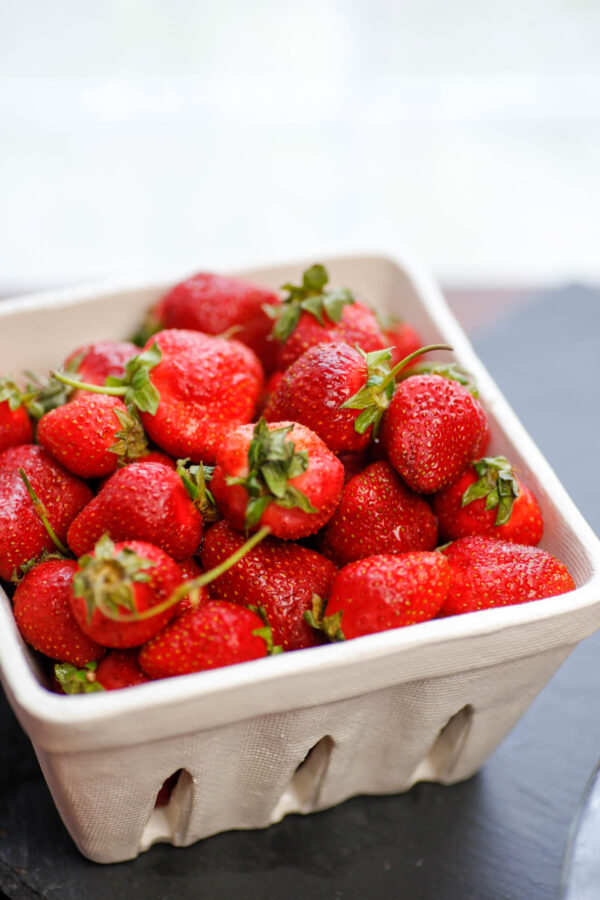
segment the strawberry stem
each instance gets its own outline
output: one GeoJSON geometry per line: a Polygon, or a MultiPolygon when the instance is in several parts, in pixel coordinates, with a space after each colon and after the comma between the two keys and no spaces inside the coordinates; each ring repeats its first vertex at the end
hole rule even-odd
{"type": "Polygon", "coordinates": [[[113,387],[83,382],[69,376],[59,371],[51,372],[51,376],[62,383],[73,388],[88,391],[94,393],[106,394],[112,396],[124,396],[127,391],[127,386],[119,386],[113,387]]]}
{"type": "Polygon", "coordinates": [[[435,344],[422,347],[408,355],[394,366],[378,388],[381,393],[387,386],[395,380],[397,373],[409,363],[413,359],[425,353],[436,350],[442,350],[453,351],[452,347],[446,344],[435,344]]]}
{"type": "Polygon", "coordinates": [[[130,615],[121,615],[103,609],[103,614],[112,620],[125,623],[138,621],[150,618],[163,612],[178,604],[188,594],[203,587],[215,580],[227,571],[243,558],[257,544],[270,534],[271,530],[268,526],[264,526],[251,537],[233,553],[217,566],[194,579],[183,582],[176,588],[167,599],[149,609],[130,615]]]}
{"type": "Polygon", "coordinates": [[[69,550],[60,540],[56,534],[49,521],[47,511],[43,503],[36,493],[23,468],[21,467],[18,472],[25,485],[28,493],[32,501],[35,511],[45,528],[49,536],[59,551],[69,557],[71,556],[69,550]]]}

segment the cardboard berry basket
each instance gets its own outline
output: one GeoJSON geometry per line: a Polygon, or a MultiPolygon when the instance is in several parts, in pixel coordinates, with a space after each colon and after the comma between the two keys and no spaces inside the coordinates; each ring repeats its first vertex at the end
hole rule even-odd
{"type": "MultiPolygon", "coordinates": [[[[568,564],[578,590],[551,599],[431,621],[354,640],[275,656],[237,666],[155,682],[119,691],[73,696],[52,694],[43,683],[35,659],[19,638],[6,595],[0,598],[0,672],[7,696],[33,745],[62,818],[84,856],[106,863],[131,859],[160,839],[181,847],[226,829],[266,827],[290,812],[306,813],[335,805],[353,795],[401,792],[422,779],[448,784],[467,778],[478,770],[580,639],[600,626],[600,546],[477,358],[432,281],[411,264],[377,257],[325,260],[333,284],[349,286],[376,307],[409,319],[429,342],[443,340],[454,346],[456,359],[476,376],[492,430],[490,454],[504,453],[515,463],[541,502],[546,528],[542,545],[568,564]],[[155,797],[165,778],[182,769],[168,806],[155,809],[155,797]]],[[[0,355],[3,371],[50,370],[76,346],[95,340],[132,334],[146,308],[169,288],[170,283],[68,289],[0,303],[0,355]]],[[[272,288],[296,279],[304,266],[298,263],[246,273],[272,288]]]]}

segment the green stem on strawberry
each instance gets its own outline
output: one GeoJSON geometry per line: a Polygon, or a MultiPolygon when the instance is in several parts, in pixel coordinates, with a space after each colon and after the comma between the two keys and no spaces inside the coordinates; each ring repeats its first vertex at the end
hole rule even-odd
{"type": "Polygon", "coordinates": [[[400,361],[390,370],[386,363],[391,357],[391,348],[366,354],[363,352],[368,374],[366,384],[360,390],[341,405],[341,409],[357,409],[361,411],[354,424],[355,431],[363,435],[371,425],[375,436],[377,432],[383,415],[392,397],[396,376],[403,368],[415,358],[427,352],[444,349],[452,352],[453,348],[446,344],[433,344],[422,347],[408,355],[400,361]]]}
{"type": "Polygon", "coordinates": [[[141,411],[155,415],[161,398],[160,394],[150,380],[149,373],[162,360],[162,351],[155,341],[149,348],[142,353],[134,355],[125,366],[125,373],[124,377],[108,376],[104,385],[99,385],[79,381],[60,371],[52,373],[51,377],[64,384],[76,389],[113,396],[123,397],[125,404],[129,407],[136,407],[141,411]]]}
{"type": "Polygon", "coordinates": [[[138,621],[151,618],[177,605],[182,599],[193,591],[200,589],[215,580],[231,568],[245,556],[252,548],[269,535],[271,531],[270,527],[264,526],[253,535],[232,554],[215,567],[194,579],[183,582],[175,589],[167,599],[146,610],[126,615],[118,613],[101,602],[97,606],[103,614],[112,620],[124,623],[138,621]]]}
{"type": "Polygon", "coordinates": [[[419,364],[410,368],[405,372],[401,373],[400,380],[416,375],[431,374],[437,375],[462,384],[477,400],[479,395],[476,379],[472,374],[455,363],[445,363],[432,361],[419,364]]]}
{"type": "Polygon", "coordinates": [[[344,641],[345,637],[341,627],[341,622],[343,611],[341,610],[329,616],[324,616],[326,602],[318,594],[312,594],[312,610],[306,610],[304,613],[304,619],[311,627],[322,632],[332,641],[344,641]]]}
{"type": "Polygon", "coordinates": [[[190,498],[201,514],[205,522],[214,522],[218,517],[216,502],[206,483],[212,479],[215,466],[209,466],[202,463],[189,465],[190,459],[179,459],[176,466],[176,470],[182,481],[190,498]]]}
{"type": "Polygon", "coordinates": [[[34,509],[40,519],[52,541],[60,552],[68,557],[71,555],[68,549],[57,536],[49,521],[47,511],[43,503],[36,493],[24,470],[21,466],[18,471],[23,482],[32,501],[34,509]]]}

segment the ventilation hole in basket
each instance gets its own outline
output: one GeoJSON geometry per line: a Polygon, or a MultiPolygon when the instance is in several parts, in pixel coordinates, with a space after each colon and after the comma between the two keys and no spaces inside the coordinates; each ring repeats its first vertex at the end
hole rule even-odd
{"type": "Polygon", "coordinates": [[[426,756],[419,764],[413,773],[411,781],[414,783],[420,781],[437,781],[449,776],[457,761],[465,744],[472,724],[474,709],[471,705],[466,705],[453,716],[448,721],[441,730],[426,756]]]}
{"type": "Polygon", "coordinates": [[[334,745],[334,741],[330,736],[326,735],[306,753],[305,757],[299,764],[271,814],[271,821],[275,822],[292,812],[307,813],[316,808],[334,745]]]}
{"type": "Polygon", "coordinates": [[[163,841],[177,843],[178,836],[184,830],[190,815],[192,794],[193,778],[186,769],[179,769],[165,780],[157,795],[154,807],[140,841],[140,851],[146,850],[155,843],[163,841]]]}

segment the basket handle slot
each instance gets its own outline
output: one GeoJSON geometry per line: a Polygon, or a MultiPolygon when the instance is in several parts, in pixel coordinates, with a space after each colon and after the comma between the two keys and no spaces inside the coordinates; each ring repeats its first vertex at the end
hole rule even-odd
{"type": "Polygon", "coordinates": [[[307,751],[303,759],[298,765],[289,782],[271,813],[271,822],[276,822],[289,813],[309,813],[316,808],[335,743],[330,735],[326,735],[307,751]]]}
{"type": "Polygon", "coordinates": [[[411,783],[422,781],[438,781],[449,776],[460,756],[470,731],[475,711],[472,705],[467,704],[448,720],[442,728],[427,754],[417,766],[411,778],[411,783]]]}
{"type": "Polygon", "coordinates": [[[158,793],[156,802],[145,828],[140,841],[140,852],[147,850],[155,843],[160,842],[177,843],[178,836],[183,833],[190,815],[193,790],[193,779],[190,773],[185,769],[178,769],[164,781],[158,793]]]}

